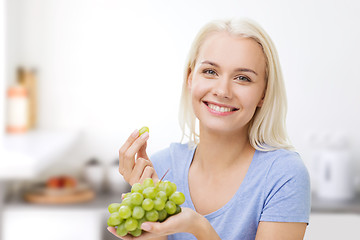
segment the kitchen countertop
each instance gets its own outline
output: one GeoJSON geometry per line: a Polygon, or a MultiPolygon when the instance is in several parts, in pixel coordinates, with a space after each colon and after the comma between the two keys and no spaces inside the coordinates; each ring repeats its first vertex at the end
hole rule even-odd
{"type": "Polygon", "coordinates": [[[329,200],[318,198],[314,193],[312,196],[312,201],[311,212],[314,213],[351,213],[360,214],[360,193],[358,193],[354,198],[350,200],[342,201],[329,200]]]}
{"type": "Polygon", "coordinates": [[[37,174],[48,166],[60,156],[70,149],[74,144],[78,138],[78,132],[54,131],[33,130],[23,134],[6,134],[4,137],[4,149],[1,149],[0,168],[0,181],[23,179],[31,179],[37,176],[37,174]]]}

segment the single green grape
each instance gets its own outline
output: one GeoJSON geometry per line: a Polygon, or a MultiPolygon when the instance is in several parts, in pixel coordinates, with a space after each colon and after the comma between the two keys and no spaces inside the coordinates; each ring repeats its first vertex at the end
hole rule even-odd
{"type": "Polygon", "coordinates": [[[137,192],[136,192],[132,193],[132,194],[130,198],[131,200],[131,204],[135,206],[143,204],[142,203],[144,198],[142,194],[137,192]]]}
{"type": "Polygon", "coordinates": [[[128,197],[124,199],[123,199],[120,205],[123,206],[127,206],[131,208],[133,207],[131,200],[131,199],[132,198],[128,197]]]}
{"type": "Polygon", "coordinates": [[[125,223],[123,223],[118,226],[116,231],[117,235],[122,236],[123,236],[127,235],[128,231],[125,226],[125,223]]]}
{"type": "Polygon", "coordinates": [[[173,201],[175,204],[180,205],[184,203],[185,201],[185,197],[183,193],[178,191],[174,192],[169,198],[169,200],[173,201]]]}
{"type": "Polygon", "coordinates": [[[120,207],[118,212],[120,217],[123,219],[127,219],[131,216],[132,212],[130,207],[128,206],[122,206],[120,207]]]}
{"type": "Polygon", "coordinates": [[[163,191],[165,192],[167,196],[167,197],[171,196],[171,194],[175,192],[175,191],[171,183],[172,182],[166,181],[164,182],[163,191]]]}
{"type": "Polygon", "coordinates": [[[136,219],[140,219],[144,217],[145,213],[145,210],[140,206],[135,206],[132,213],[132,217],[136,219]]]}
{"type": "Polygon", "coordinates": [[[159,198],[165,202],[166,202],[168,198],[167,197],[166,193],[165,192],[160,190],[158,193],[157,191],[156,198],[159,198]]]}
{"type": "Polygon", "coordinates": [[[108,219],[107,223],[109,227],[110,226],[114,227],[121,224],[122,220],[122,219],[119,214],[118,212],[113,212],[115,213],[112,213],[108,219]]]}
{"type": "Polygon", "coordinates": [[[142,184],[144,188],[151,187],[155,187],[155,185],[152,178],[146,178],[143,182],[143,184],[142,184]]]}
{"type": "Polygon", "coordinates": [[[142,233],[142,229],[136,228],[138,229],[136,229],[132,231],[130,231],[130,234],[135,237],[137,237],[141,235],[142,233]]]}
{"type": "Polygon", "coordinates": [[[133,231],[137,228],[138,224],[138,221],[136,219],[132,218],[128,218],[125,222],[125,228],[129,231],[133,231]]]}
{"type": "Polygon", "coordinates": [[[108,208],[109,213],[113,213],[118,211],[120,207],[120,203],[113,203],[109,205],[108,208]]]}
{"type": "Polygon", "coordinates": [[[154,203],[152,199],[146,198],[145,198],[142,204],[142,208],[147,211],[149,211],[153,209],[154,207],[154,203]]]}
{"type": "Polygon", "coordinates": [[[131,188],[131,193],[138,192],[138,193],[142,193],[143,189],[144,189],[142,185],[139,183],[135,183],[131,188]]]}
{"type": "Polygon", "coordinates": [[[154,208],[153,210],[149,211],[146,212],[145,217],[148,221],[152,222],[156,222],[159,218],[159,215],[158,210],[157,212],[154,208]]]}
{"type": "Polygon", "coordinates": [[[143,196],[146,198],[154,199],[156,196],[156,191],[155,187],[148,187],[144,189],[143,192],[143,196]]]}
{"type": "Polygon", "coordinates": [[[145,126],[143,127],[139,130],[139,136],[140,136],[146,132],[149,132],[149,128],[145,126]]]}
{"type": "Polygon", "coordinates": [[[171,182],[170,183],[171,187],[172,187],[174,193],[177,189],[177,187],[175,183],[171,182]]]}
{"type": "Polygon", "coordinates": [[[176,211],[176,205],[173,201],[169,200],[170,201],[167,201],[165,205],[165,209],[169,215],[173,215],[176,211]]]}
{"type": "Polygon", "coordinates": [[[164,209],[165,205],[165,201],[161,200],[163,199],[157,198],[153,201],[154,203],[154,209],[159,211],[163,209],[164,209]]]}
{"type": "Polygon", "coordinates": [[[175,214],[177,214],[181,212],[182,210],[180,206],[178,205],[176,205],[176,210],[175,214]]]}
{"type": "Polygon", "coordinates": [[[131,196],[131,192],[127,192],[129,193],[124,194],[123,199],[125,199],[131,196]]]}
{"type": "Polygon", "coordinates": [[[163,210],[158,211],[159,215],[159,219],[157,219],[161,222],[165,220],[168,215],[165,209],[161,209],[163,210]]]}

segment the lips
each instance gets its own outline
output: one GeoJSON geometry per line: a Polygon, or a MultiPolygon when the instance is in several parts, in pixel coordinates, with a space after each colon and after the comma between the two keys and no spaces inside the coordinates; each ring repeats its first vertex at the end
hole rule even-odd
{"type": "Polygon", "coordinates": [[[211,110],[215,112],[221,113],[225,113],[224,114],[233,112],[238,110],[240,109],[227,105],[225,105],[217,103],[204,101],[202,102],[211,110]]]}

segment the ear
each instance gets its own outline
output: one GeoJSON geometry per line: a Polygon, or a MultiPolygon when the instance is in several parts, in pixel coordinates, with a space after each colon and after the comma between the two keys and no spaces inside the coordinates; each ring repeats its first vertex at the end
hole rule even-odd
{"type": "Polygon", "coordinates": [[[188,72],[187,83],[187,87],[190,88],[191,88],[192,82],[192,78],[193,78],[191,69],[189,68],[188,72]]]}

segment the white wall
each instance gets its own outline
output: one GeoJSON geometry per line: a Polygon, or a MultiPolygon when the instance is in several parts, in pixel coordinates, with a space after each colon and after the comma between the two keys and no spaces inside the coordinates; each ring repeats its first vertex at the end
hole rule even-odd
{"type": "Polygon", "coordinates": [[[351,140],[354,157],[359,162],[360,122],[359,106],[360,96],[357,92],[360,86],[359,64],[360,48],[360,29],[357,25],[360,21],[360,4],[355,0],[338,0],[270,1],[266,0],[248,1],[222,0],[179,1],[141,0],[130,1],[110,0],[101,1],[89,0],[8,0],[9,30],[8,82],[14,81],[14,70],[20,64],[38,69],[39,93],[39,127],[43,129],[74,129],[83,131],[83,141],[63,163],[79,164],[91,156],[96,156],[105,161],[111,161],[116,158],[117,150],[133,129],[146,125],[150,126],[151,136],[149,147],[150,153],[167,146],[170,142],[179,140],[180,132],[177,121],[178,104],[185,58],[191,42],[198,29],[208,20],[227,17],[249,17],[260,23],[272,37],[278,49],[286,83],[289,103],[288,130],[294,144],[303,155],[305,161],[309,163],[312,147],[307,143],[309,135],[330,132],[346,132],[351,140]]]}

